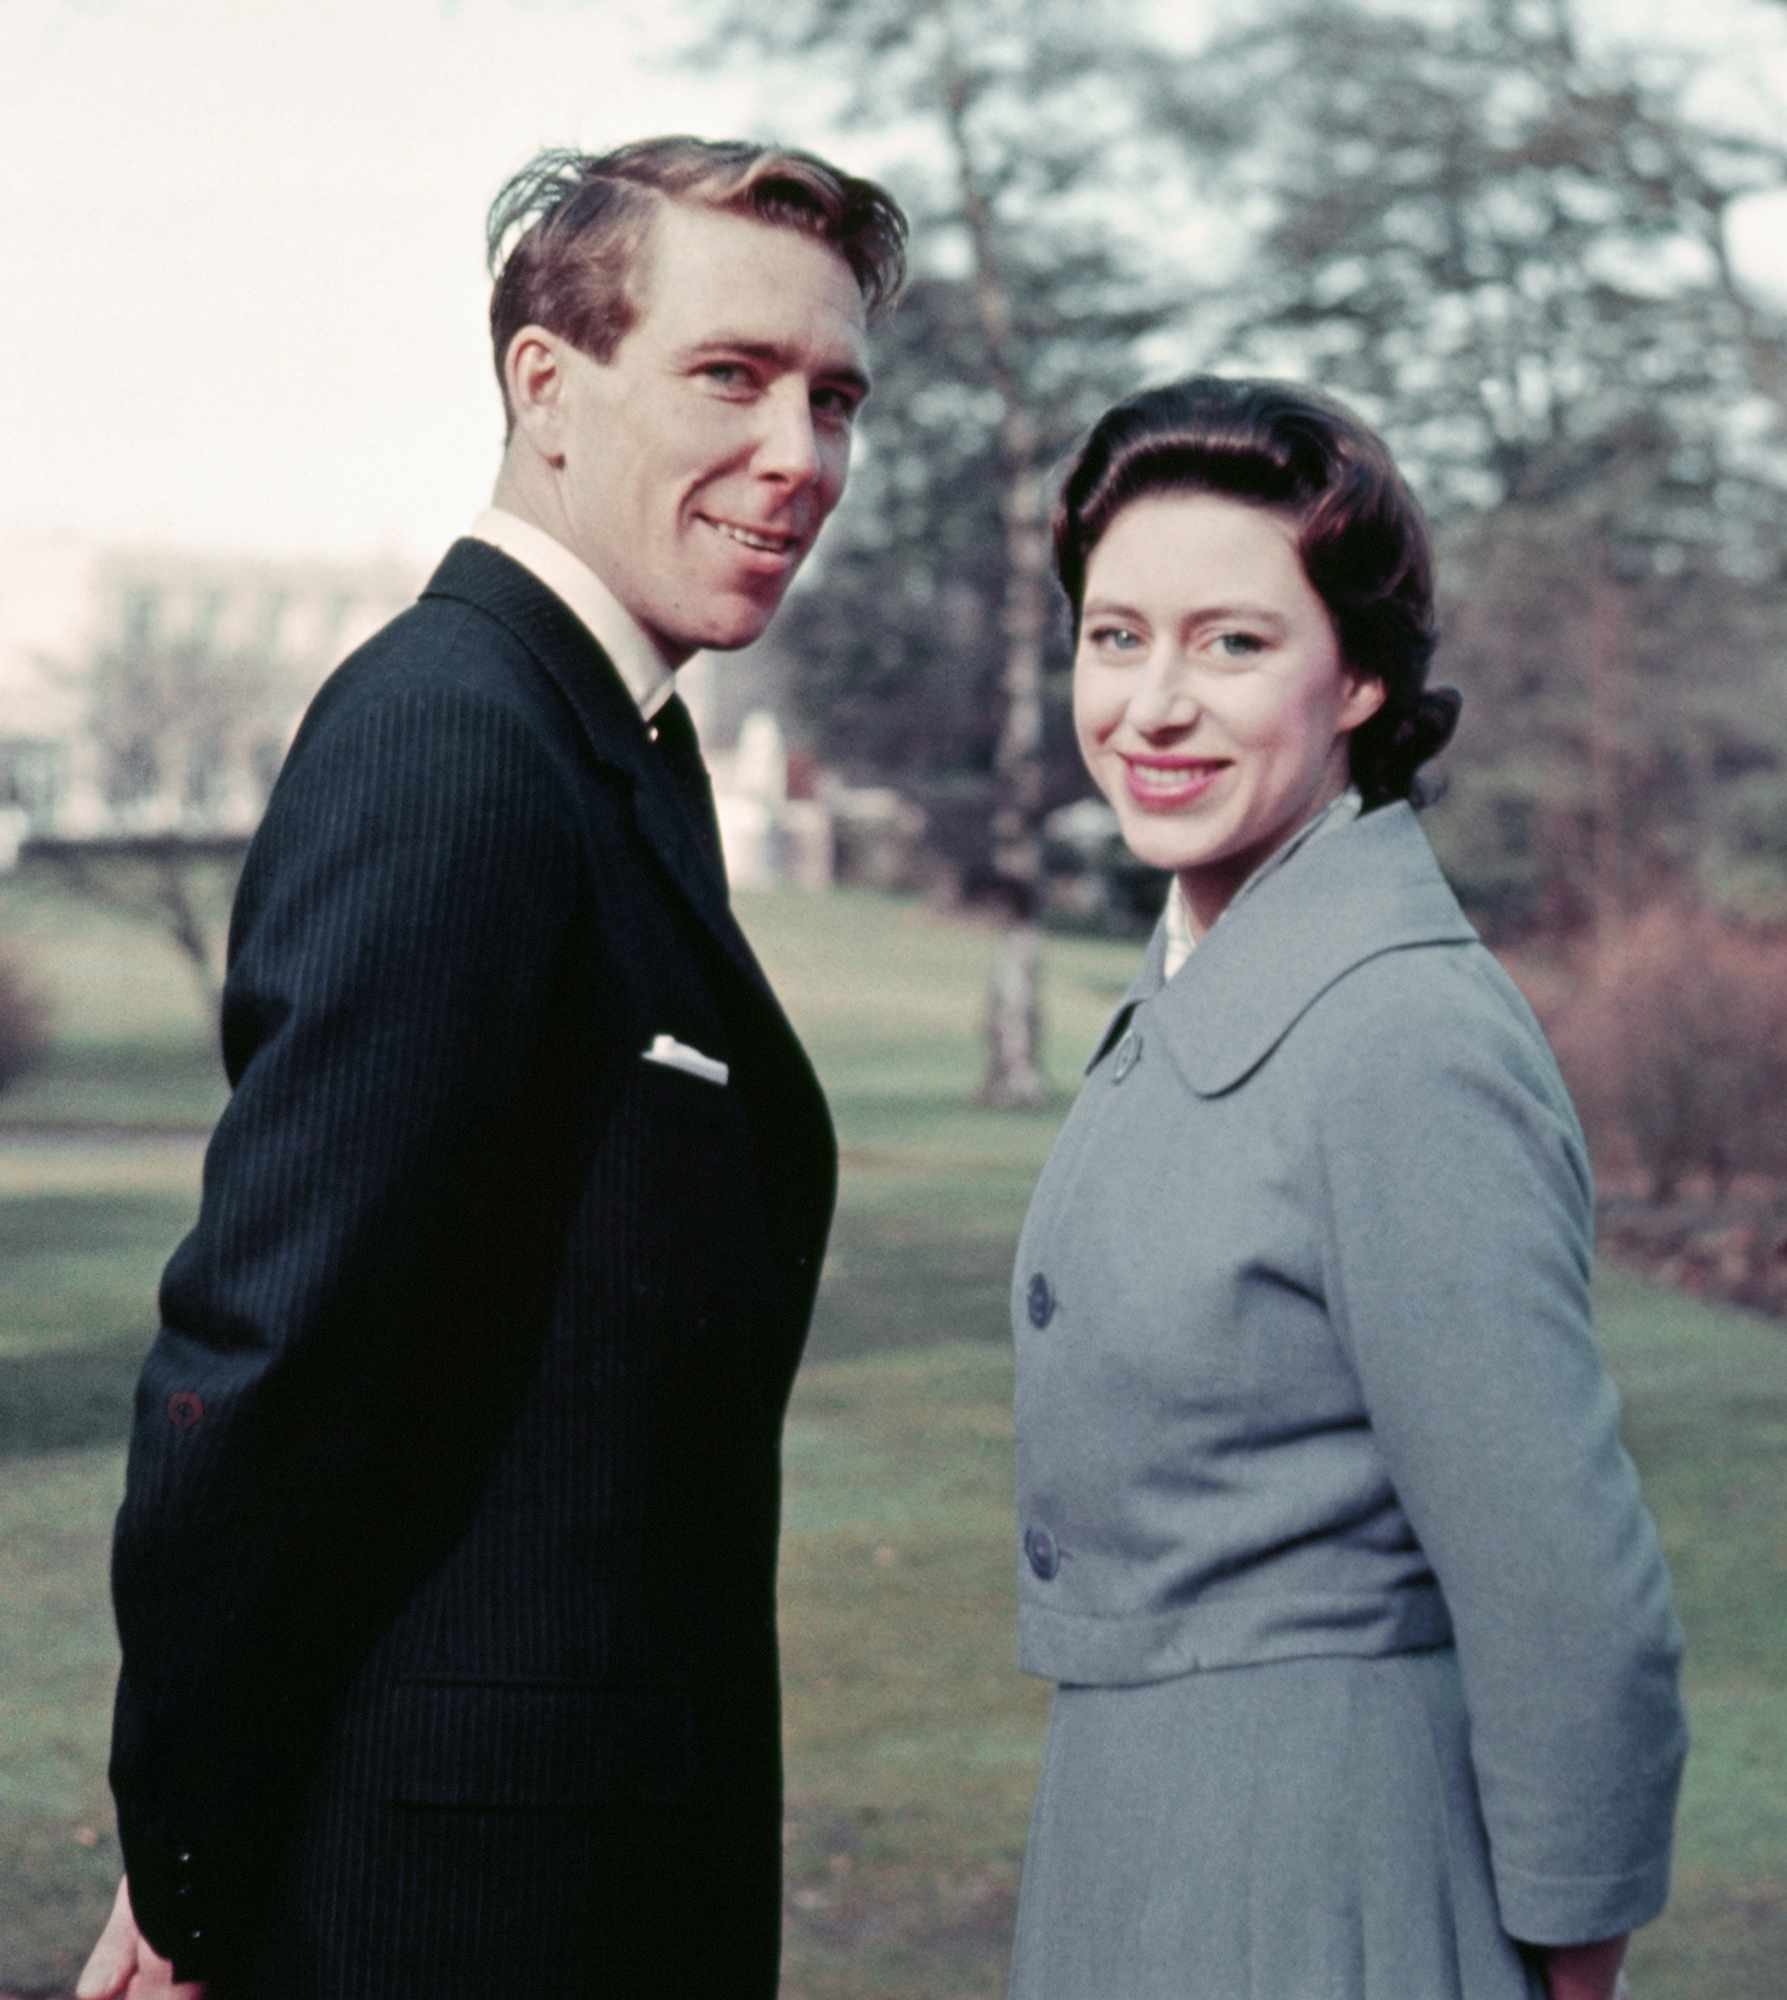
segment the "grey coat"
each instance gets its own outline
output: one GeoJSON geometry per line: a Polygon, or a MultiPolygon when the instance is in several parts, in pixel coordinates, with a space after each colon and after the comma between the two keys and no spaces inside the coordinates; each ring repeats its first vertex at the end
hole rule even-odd
{"type": "MultiPolygon", "coordinates": [[[[1498,1921],[1509,1938],[1556,1944],[1606,1936],[1646,1921],[1663,1903],[1685,1732],[1676,1688],[1681,1641],[1657,1540],[1618,1434],[1618,1405],[1590,1332],[1591,1191],[1580,1127],[1531,1011],[1462,915],[1409,808],[1396,804],[1316,838],[1231,907],[1172,981],[1163,981],[1160,933],[1104,1037],[1035,1195],[1016,1268],[1020,1664],[1064,1684],[1111,1689],[1273,1664],[1454,1654],[1462,1695],[1460,1824],[1481,1825],[1498,1921]]],[[[1340,1798],[1340,1839],[1394,1844],[1396,1831],[1350,1823],[1340,1798]]],[[[1292,1774],[1320,1802],[1321,1773],[1292,1774]]]]}

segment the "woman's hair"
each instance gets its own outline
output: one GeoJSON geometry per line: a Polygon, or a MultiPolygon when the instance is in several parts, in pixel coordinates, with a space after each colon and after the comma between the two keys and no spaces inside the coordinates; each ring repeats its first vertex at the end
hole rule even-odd
{"type": "Polygon", "coordinates": [[[1091,429],[1067,470],[1052,521],[1057,572],[1070,603],[1077,637],[1087,567],[1095,547],[1122,508],[1140,497],[1183,492],[1217,494],[1284,515],[1297,524],[1300,560],[1309,582],[1326,607],[1346,667],[1383,685],[1385,702],[1348,740],[1350,771],[1367,810],[1399,799],[1424,802],[1418,767],[1446,746],[1462,700],[1451,687],[1425,687],[1436,639],[1432,547],[1421,511],[1380,437],[1340,404],[1297,384],[1196,374],[1137,394],[1113,406],[1091,429]]]}

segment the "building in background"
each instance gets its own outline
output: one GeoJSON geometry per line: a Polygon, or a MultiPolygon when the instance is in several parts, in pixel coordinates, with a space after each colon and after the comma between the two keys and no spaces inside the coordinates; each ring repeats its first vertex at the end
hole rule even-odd
{"type": "Polygon", "coordinates": [[[26,838],[89,843],[152,836],[243,839],[253,830],[304,704],[335,662],[413,598],[419,577],[395,559],[354,563],[213,556],[166,548],[98,548],[62,538],[0,543],[0,807],[26,838]]]}
{"type": "MultiPolygon", "coordinates": [[[[15,864],[25,842],[73,852],[186,843],[216,849],[244,842],[257,824],[295,727],[321,680],[355,647],[413,600],[425,574],[397,558],[358,562],[210,555],[164,547],[98,548],[64,537],[0,540],[0,868],[15,864]]],[[[725,658],[697,657],[677,677],[708,751],[730,875],[737,888],[828,886],[834,878],[836,786],[786,740],[787,662],[770,640],[725,658]]]]}

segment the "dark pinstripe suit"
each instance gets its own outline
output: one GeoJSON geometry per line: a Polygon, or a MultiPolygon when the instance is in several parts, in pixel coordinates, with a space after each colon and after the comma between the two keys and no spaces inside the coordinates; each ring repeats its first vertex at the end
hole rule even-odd
{"type": "Polygon", "coordinates": [[[420,601],[336,672],[302,727],[249,858],[235,913],[223,1041],[234,1092],[208,1155],[201,1219],[171,1261],[138,1401],[113,1577],[124,1652],[112,1773],[137,1917],[149,1939],[216,1994],[378,2000],[535,1994],[770,1996],[776,1983],[781,1845],[774,1588],[780,1422],[809,1317],[833,1197],[836,1149],[816,1081],[726,908],[723,888],[618,676],[569,609],[504,554],[457,543],[420,601]],[[660,1031],[730,1064],[724,1088],[640,1059],[660,1031]]]}

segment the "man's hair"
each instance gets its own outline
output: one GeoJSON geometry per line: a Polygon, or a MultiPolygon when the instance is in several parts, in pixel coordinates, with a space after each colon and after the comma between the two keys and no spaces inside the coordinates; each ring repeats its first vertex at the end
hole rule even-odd
{"type": "Polygon", "coordinates": [[[508,411],[505,363],[508,346],[521,327],[538,323],[599,362],[607,362],[638,317],[647,272],[651,223],[664,201],[688,202],[803,232],[835,250],[852,270],[871,321],[890,308],[904,283],[907,219],[894,198],[874,182],[848,175],[814,154],[796,149],[676,135],[637,141],[597,156],[566,149],[545,149],[509,178],[490,205],[486,228],[489,267],[494,281],[489,313],[496,371],[508,411]]]}
{"type": "Polygon", "coordinates": [[[1383,706],[1349,735],[1349,764],[1367,810],[1399,799],[1423,800],[1416,769],[1449,741],[1462,702],[1455,689],[1426,686],[1436,639],[1432,549],[1422,511],[1381,438],[1340,402],[1300,385],[1271,380],[1194,375],[1132,396],[1109,409],[1082,441],[1065,477],[1052,522],[1057,573],[1069,601],[1077,639],[1087,568],[1094,548],[1122,509],[1134,500],[1159,494],[1209,493],[1256,506],[1296,522],[1301,566],[1327,611],[1346,667],[1383,685],[1383,706]]]}

